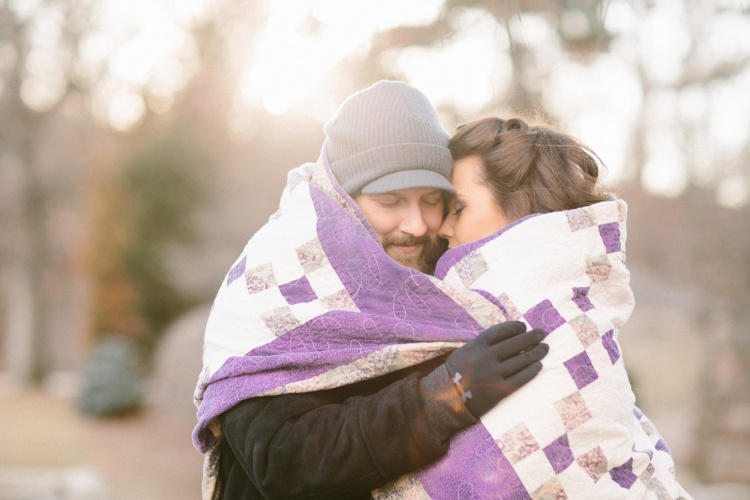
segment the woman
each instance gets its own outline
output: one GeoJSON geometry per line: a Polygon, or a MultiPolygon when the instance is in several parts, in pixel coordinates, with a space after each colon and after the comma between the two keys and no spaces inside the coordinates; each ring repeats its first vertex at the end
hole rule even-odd
{"type": "Polygon", "coordinates": [[[440,230],[440,235],[449,242],[449,249],[492,234],[526,215],[575,209],[611,199],[611,195],[604,192],[598,183],[600,161],[593,151],[570,136],[546,127],[529,127],[522,119],[483,118],[460,126],[449,145],[454,162],[452,181],[458,193],[450,203],[449,213],[440,230]]]}
{"type": "MultiPolygon", "coordinates": [[[[492,302],[510,320],[521,320],[546,332],[550,350],[541,373],[522,390],[510,396],[481,418],[480,423],[454,438],[447,458],[374,492],[374,498],[620,498],[690,498],[674,477],[674,463],[668,448],[652,424],[636,406],[616,337],[634,304],[625,259],[626,204],[603,190],[598,182],[601,162],[593,151],[570,136],[544,126],[530,126],[520,118],[507,120],[488,116],[459,126],[449,145],[454,162],[452,179],[457,195],[450,201],[448,214],[438,233],[448,241],[449,251],[439,260],[435,276],[444,288],[460,285],[492,302]]],[[[467,310],[479,310],[468,298],[463,302],[467,310]]],[[[464,394],[463,380],[456,380],[457,392],[464,394]]]]}

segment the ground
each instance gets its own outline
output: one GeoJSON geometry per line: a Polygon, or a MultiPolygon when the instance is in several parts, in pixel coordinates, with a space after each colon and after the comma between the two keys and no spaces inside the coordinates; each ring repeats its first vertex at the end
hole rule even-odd
{"type": "Polygon", "coordinates": [[[194,420],[151,406],[139,412],[114,418],[96,419],[82,415],[71,400],[53,396],[39,389],[0,394],[0,411],[4,430],[0,436],[0,500],[66,499],[73,500],[155,500],[200,498],[202,456],[192,447],[191,436],[194,420]]]}

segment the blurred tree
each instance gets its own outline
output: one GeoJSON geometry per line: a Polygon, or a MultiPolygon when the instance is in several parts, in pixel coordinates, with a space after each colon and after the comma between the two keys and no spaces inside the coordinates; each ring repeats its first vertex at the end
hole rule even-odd
{"type": "MultiPolygon", "coordinates": [[[[194,43],[197,61],[189,83],[173,95],[173,104],[168,113],[146,112],[139,122],[122,136],[127,148],[113,172],[99,176],[92,195],[96,201],[95,222],[90,253],[94,272],[94,334],[98,336],[113,332],[137,338],[150,355],[165,326],[196,303],[207,300],[206,283],[194,278],[204,276],[207,257],[205,246],[196,242],[211,240],[202,223],[223,195],[216,179],[237,147],[230,140],[229,126],[238,78],[237,62],[233,57],[235,43],[252,44],[252,34],[237,34],[240,28],[248,29],[263,19],[255,4],[227,1],[215,5],[190,31],[194,43]]],[[[213,294],[215,283],[210,281],[208,290],[213,294]]],[[[216,221],[209,221],[209,228],[216,229],[216,221]]]]}
{"type": "Polygon", "coordinates": [[[48,128],[66,105],[75,106],[75,97],[81,93],[85,85],[78,73],[81,37],[88,27],[91,2],[73,1],[26,3],[3,1],[0,5],[0,124],[0,185],[3,189],[0,206],[0,264],[2,271],[0,312],[6,365],[13,374],[28,380],[39,381],[45,374],[50,336],[49,312],[53,304],[50,282],[49,256],[56,252],[50,241],[50,216],[53,200],[60,195],[61,179],[45,165],[44,157],[48,128]]]}
{"type": "MultiPolygon", "coordinates": [[[[207,81],[222,81],[207,71],[199,72],[203,60],[209,69],[220,52],[216,47],[230,25],[236,35],[242,21],[252,28],[257,7],[230,0],[211,3],[197,22],[181,10],[181,4],[165,0],[148,5],[151,9],[160,9],[159,41],[168,38],[173,42],[161,59],[154,56],[158,48],[152,47],[132,64],[138,48],[153,41],[147,27],[133,25],[117,11],[119,3],[84,0],[52,0],[41,2],[19,2],[4,0],[0,2],[0,124],[0,207],[0,339],[3,345],[0,368],[27,382],[41,382],[50,368],[55,348],[64,346],[91,326],[86,319],[91,308],[86,299],[86,283],[75,287],[70,281],[82,282],[85,240],[82,211],[106,207],[96,202],[81,207],[83,197],[103,186],[98,181],[118,178],[111,170],[127,163],[118,159],[132,145],[149,143],[149,134],[164,129],[158,125],[191,81],[204,88],[207,81]],[[61,325],[60,312],[68,318],[76,317],[70,324],[61,325]],[[69,214],[63,227],[59,220],[69,214]]],[[[191,101],[188,117],[204,128],[204,134],[192,144],[192,154],[227,130],[206,124],[226,122],[227,108],[215,109],[218,102],[227,102],[224,92],[209,93],[215,100],[191,101]]],[[[140,254],[132,249],[127,252],[129,271],[141,273],[140,277],[131,276],[120,284],[120,297],[133,297],[138,286],[142,287],[146,265],[156,266],[158,258],[141,247],[140,254]]],[[[129,186],[143,196],[145,187],[160,175],[171,176],[172,187],[178,186],[180,174],[170,164],[153,172],[141,171],[129,186]]],[[[141,214],[137,234],[162,234],[145,222],[149,217],[141,214]]],[[[115,252],[124,247],[113,244],[98,249],[113,252],[96,258],[118,260],[115,252]]],[[[159,160],[140,159],[141,165],[163,165],[159,160]]],[[[172,153],[168,162],[186,160],[172,153]]],[[[138,314],[132,313],[128,324],[134,325],[138,314]]],[[[141,311],[154,307],[141,303],[141,311]]],[[[149,320],[158,321],[152,310],[149,320]]],[[[193,155],[188,160],[197,161],[200,155],[193,155]]]]}
{"type": "Polygon", "coordinates": [[[206,165],[210,163],[199,146],[200,141],[191,140],[191,133],[171,129],[169,136],[161,138],[147,138],[145,144],[130,153],[123,168],[119,171],[108,188],[106,197],[100,197],[98,220],[94,234],[94,292],[95,333],[115,332],[137,338],[149,345],[161,330],[192,304],[190,297],[177,288],[167,265],[168,251],[171,245],[192,243],[194,235],[194,211],[199,209],[206,182],[206,165]]]}
{"type": "MultiPolygon", "coordinates": [[[[502,34],[498,41],[497,53],[508,54],[511,65],[511,76],[504,82],[496,81],[495,93],[485,105],[485,111],[501,108],[525,113],[536,110],[546,113],[543,91],[540,85],[549,69],[550,54],[543,51],[554,52],[554,46],[540,47],[530,42],[524,31],[524,22],[541,20],[556,36],[555,44],[561,48],[560,55],[570,59],[589,59],[608,49],[613,34],[609,32],[604,22],[610,0],[569,0],[562,2],[543,0],[527,0],[515,2],[494,2],[483,0],[445,0],[441,14],[429,25],[401,26],[375,34],[368,54],[360,60],[346,60],[347,67],[362,84],[381,77],[404,78],[399,68],[384,62],[384,55],[390,51],[414,47],[443,48],[459,37],[471,33],[478,17],[491,19],[498,33],[502,34]]],[[[465,119],[460,109],[447,106],[456,121],[465,119]]]]}

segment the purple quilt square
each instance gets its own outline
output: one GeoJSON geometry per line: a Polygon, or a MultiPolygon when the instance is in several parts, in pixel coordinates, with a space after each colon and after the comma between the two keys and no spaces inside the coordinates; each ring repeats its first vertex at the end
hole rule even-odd
{"type": "Polygon", "coordinates": [[[557,475],[569,467],[573,463],[574,459],[572,451],[569,444],[569,440],[567,434],[563,434],[563,435],[544,448],[544,452],[557,475]]]}
{"type": "Polygon", "coordinates": [[[290,305],[310,302],[318,298],[317,296],[312,288],[310,283],[306,277],[304,276],[296,280],[279,286],[279,290],[290,305]]]}
{"type": "Polygon", "coordinates": [[[619,223],[615,222],[610,223],[599,225],[599,231],[607,252],[608,253],[617,252],[621,250],[620,232],[619,223]]]}
{"type": "Polygon", "coordinates": [[[573,301],[579,308],[583,312],[588,311],[595,308],[588,297],[588,294],[590,287],[572,287],[573,295],[573,301]]]}
{"type": "Polygon", "coordinates": [[[227,276],[226,285],[227,287],[238,278],[243,275],[246,269],[246,256],[242,256],[244,257],[234,266],[230,270],[227,276]]]}
{"type": "Polygon", "coordinates": [[[660,438],[657,442],[655,446],[656,449],[667,453],[671,455],[672,454],[670,449],[667,444],[664,440],[660,438]]]}
{"type": "Polygon", "coordinates": [[[533,307],[524,314],[524,317],[532,327],[541,329],[548,334],[566,322],[549,300],[545,300],[533,307]]]}
{"type": "Polygon", "coordinates": [[[589,357],[585,351],[564,362],[564,364],[579,389],[581,389],[594,381],[598,378],[598,374],[595,369],[589,357]]]}
{"type": "Polygon", "coordinates": [[[612,480],[625,489],[629,489],[637,479],[637,476],[632,471],[633,458],[631,458],[621,466],[612,468],[609,472],[612,480]]]}
{"type": "Polygon", "coordinates": [[[617,343],[614,339],[614,333],[612,329],[602,336],[602,343],[609,355],[610,359],[613,365],[620,357],[620,351],[618,347],[617,343]]]}
{"type": "Polygon", "coordinates": [[[528,500],[532,498],[509,460],[496,445],[494,439],[483,425],[475,425],[456,435],[451,444],[450,459],[439,461],[432,466],[422,469],[415,474],[430,498],[492,498],[500,500],[528,500]]]}

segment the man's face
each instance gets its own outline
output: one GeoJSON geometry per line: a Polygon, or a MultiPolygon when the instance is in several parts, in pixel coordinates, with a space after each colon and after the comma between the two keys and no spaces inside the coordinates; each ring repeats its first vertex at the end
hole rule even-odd
{"type": "Polygon", "coordinates": [[[433,188],[414,188],[373,195],[360,195],[354,199],[373,228],[387,254],[399,264],[430,274],[434,272],[435,265],[443,250],[437,236],[437,232],[443,220],[444,206],[443,191],[433,188]]]}

